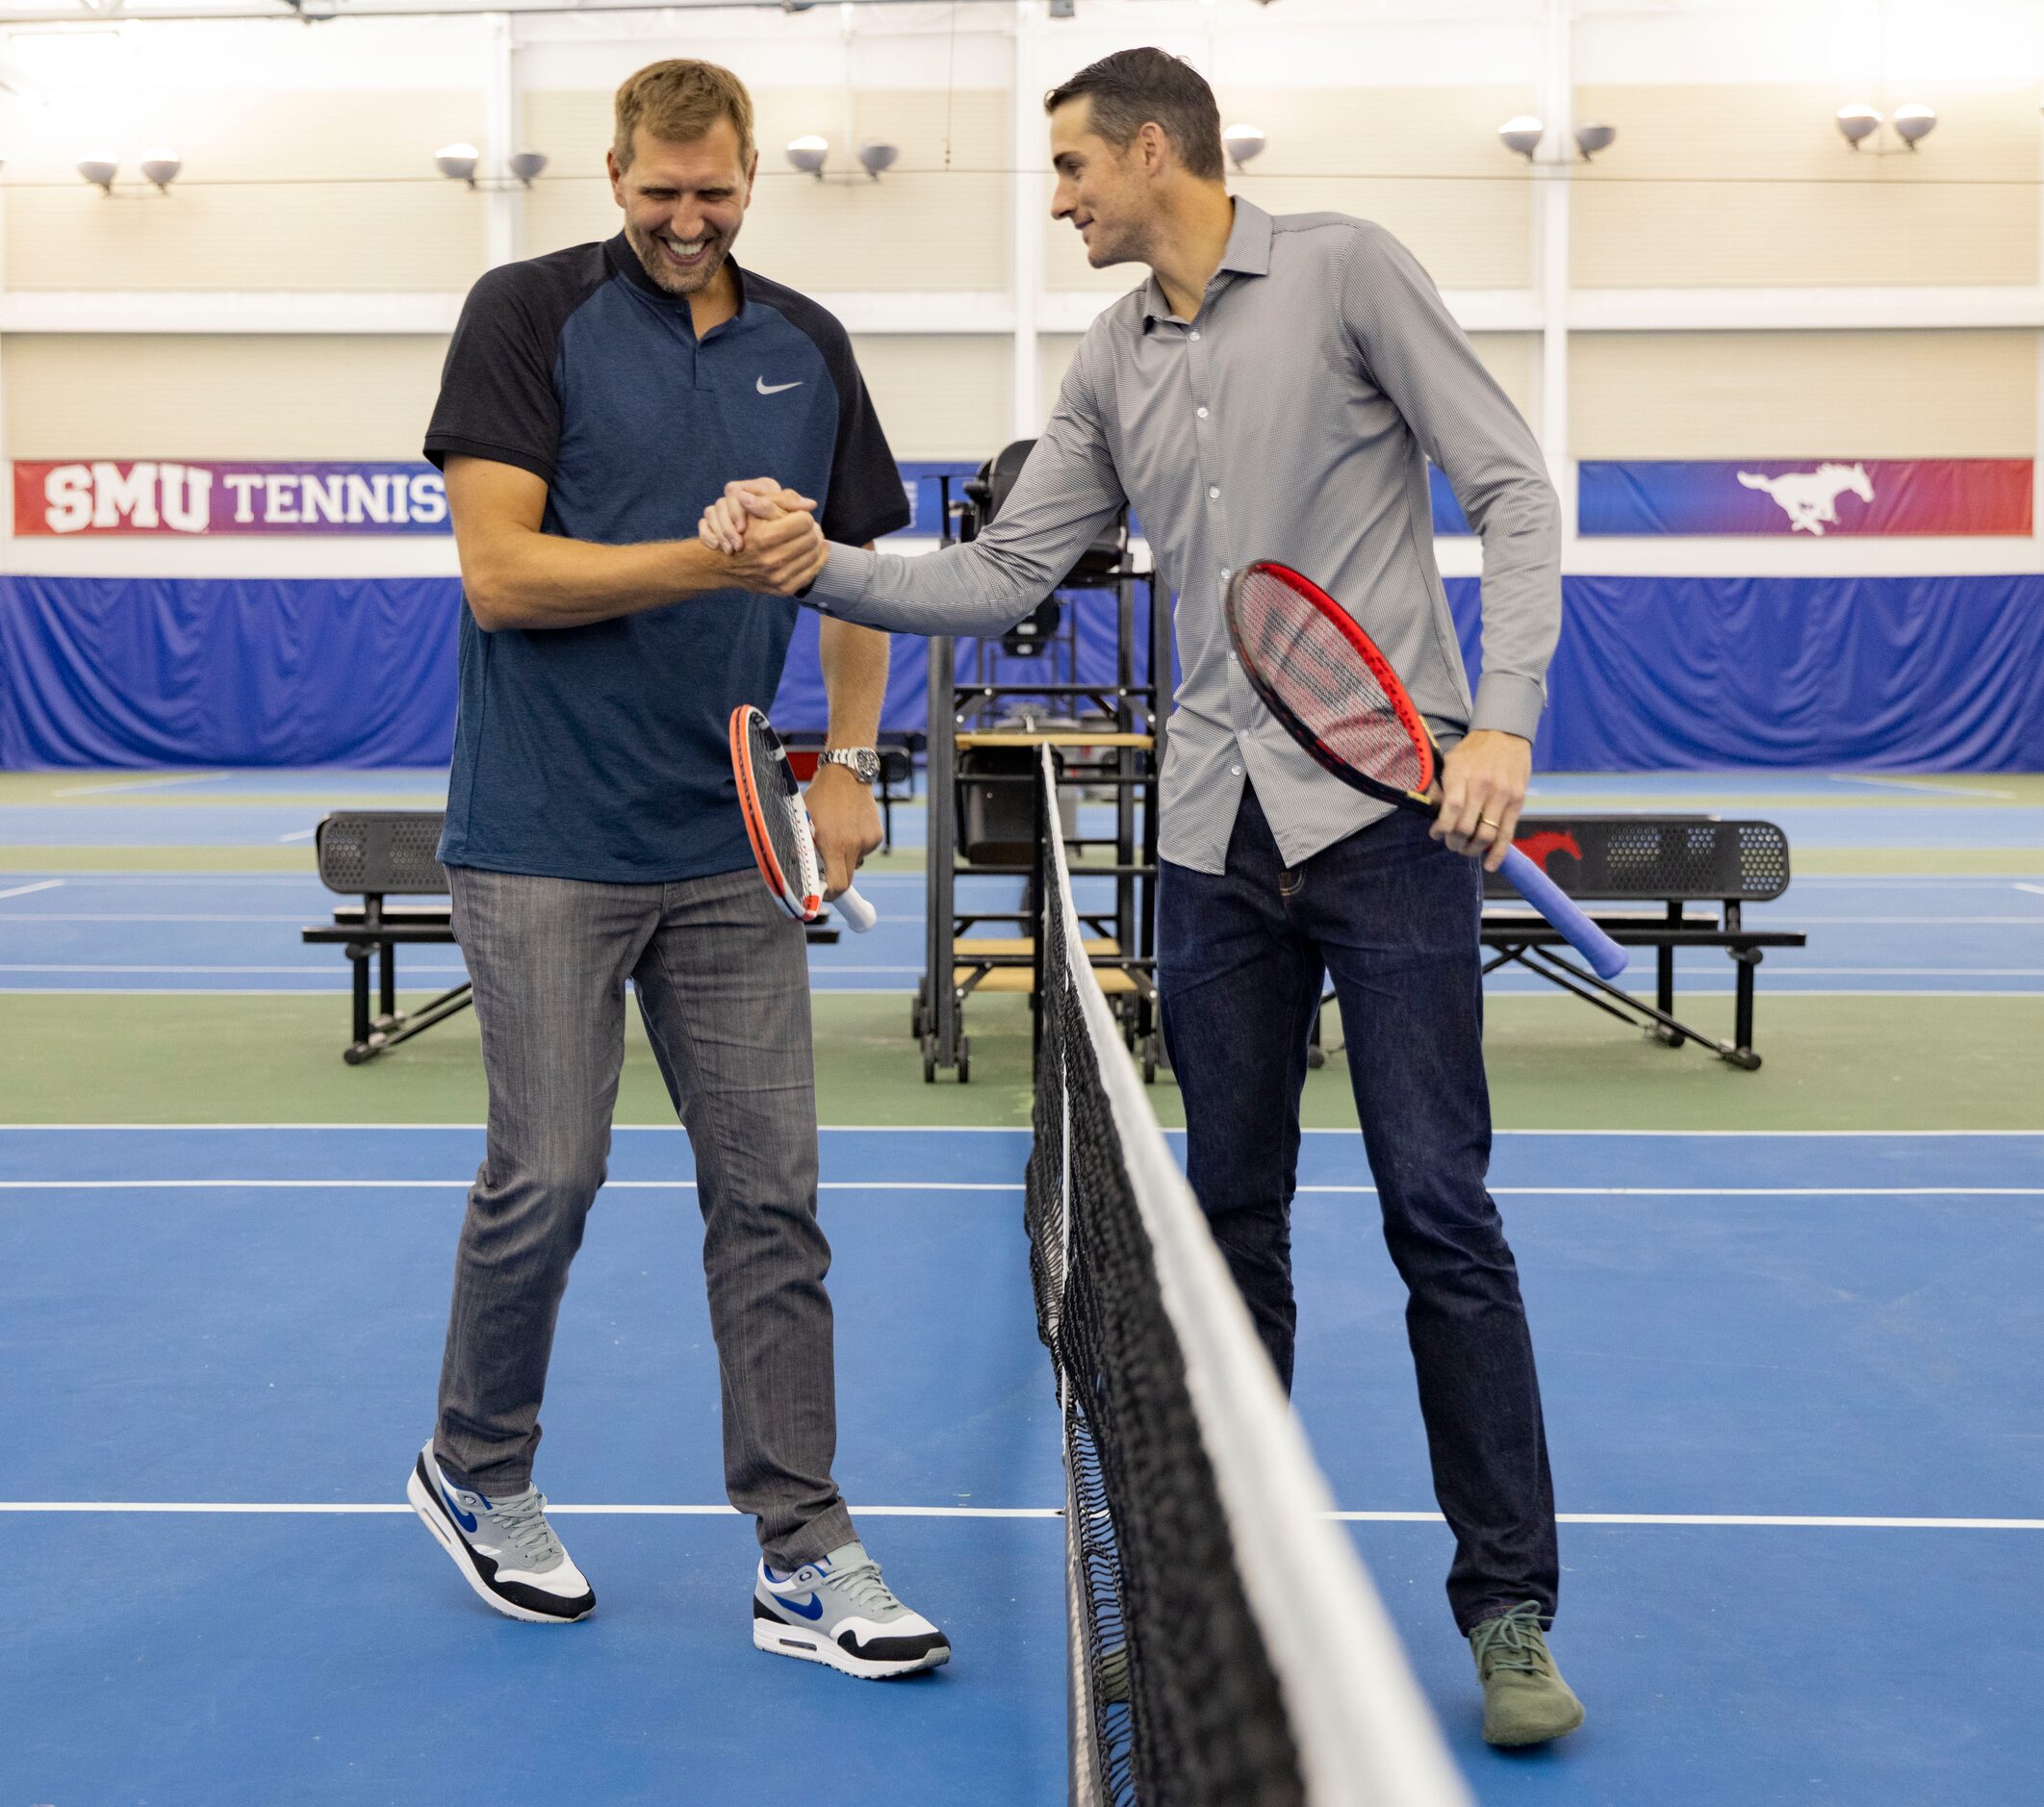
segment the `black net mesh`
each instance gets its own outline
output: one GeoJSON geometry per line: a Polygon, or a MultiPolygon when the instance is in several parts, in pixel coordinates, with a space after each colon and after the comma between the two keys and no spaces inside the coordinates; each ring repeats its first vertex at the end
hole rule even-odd
{"type": "Polygon", "coordinates": [[[1387,689],[1347,635],[1315,603],[1273,572],[1260,566],[1246,571],[1230,588],[1229,611],[1238,653],[1252,683],[1280,716],[1290,715],[1335,758],[1364,776],[1394,790],[1423,792],[1432,776],[1430,751],[1400,719],[1387,689]]]}
{"type": "Polygon", "coordinates": [[[1270,1807],[1304,1801],[1298,1755],[1265,1646],[1243,1590],[1176,1336],[1100,1077],[1100,1060],[1125,1058],[1119,1048],[1097,1046],[1073,986],[1096,983],[1083,959],[1074,971],[1056,868],[1042,917],[1041,1037],[1026,1209],[1040,1334],[1052,1354],[1065,1408],[1084,1653],[1091,1709],[1078,1759],[1089,1768],[1106,1801],[1270,1807]]]}

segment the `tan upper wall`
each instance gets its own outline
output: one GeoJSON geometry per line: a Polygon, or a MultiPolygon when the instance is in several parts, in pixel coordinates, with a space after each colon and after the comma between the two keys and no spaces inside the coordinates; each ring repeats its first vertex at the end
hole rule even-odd
{"type": "Polygon", "coordinates": [[[0,341],[0,386],[5,386],[7,455],[21,459],[144,457],[394,460],[418,458],[438,386],[447,342],[437,337],[26,335],[0,341]]]}
{"type": "Polygon", "coordinates": [[[2026,332],[1940,332],[1581,334],[1571,338],[1571,451],[1577,458],[2030,457],[2036,440],[2036,336],[2026,332]]]}
{"type": "MultiPolygon", "coordinates": [[[[1006,163],[1007,96],[1000,90],[965,90],[948,102],[945,93],[925,89],[860,89],[853,95],[851,144],[847,144],[841,89],[755,89],[760,173],[738,250],[740,262],[805,291],[992,291],[1008,283],[1006,163]],[[789,169],[782,149],[792,138],[817,133],[830,140],[830,168],[858,180],[819,182],[789,169]],[[858,171],[853,147],[867,138],[883,139],[900,149],[899,165],[878,183],[858,171]],[[950,122],[952,174],[942,171],[947,118],[950,122]]],[[[531,255],[616,233],[622,218],[603,175],[603,156],[612,140],[612,94],[604,90],[528,91],[522,100],[525,140],[548,146],[552,162],[525,200],[526,251],[531,255]]]]}
{"type": "Polygon", "coordinates": [[[482,98],[470,90],[271,92],[234,89],[166,94],[164,139],[176,146],[192,178],[166,194],[123,189],[107,197],[87,187],[71,168],[80,151],[43,112],[0,94],[0,131],[12,159],[5,203],[5,286],[17,291],[462,291],[479,274],[483,253],[483,197],[435,173],[431,154],[441,144],[481,136],[482,98]]]}
{"type": "Polygon", "coordinates": [[[900,460],[984,458],[1009,439],[1010,340],[1001,335],[961,335],[941,337],[854,336],[855,352],[894,455],[900,460]]]}
{"type": "Polygon", "coordinates": [[[1572,201],[1573,282],[1584,287],[2032,284],[2038,279],[2039,97],[2034,84],[1911,89],[1940,114],[1936,131],[1917,155],[1852,153],[1835,129],[1834,115],[1849,95],[1829,87],[1580,88],[1575,98],[1578,120],[1599,119],[1619,127],[1619,140],[1591,165],[1576,165],[1572,201]]]}
{"type": "MultiPolygon", "coordinates": [[[[1244,171],[1229,170],[1230,189],[1273,213],[1334,211],[1368,217],[1388,227],[1413,249],[1441,287],[1509,288],[1531,284],[1531,186],[1522,164],[1500,148],[1494,135],[1500,121],[1532,106],[1532,89],[1508,87],[1283,89],[1221,86],[1218,95],[1223,122],[1251,121],[1265,130],[1268,147],[1244,171]]],[[[1067,223],[1050,222],[1045,241],[1046,288],[1124,291],[1135,285],[1129,267],[1090,270],[1078,236],[1067,223]]]]}

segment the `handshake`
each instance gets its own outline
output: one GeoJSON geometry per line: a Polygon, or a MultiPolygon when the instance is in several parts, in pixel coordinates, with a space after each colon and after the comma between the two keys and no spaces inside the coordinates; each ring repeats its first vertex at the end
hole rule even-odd
{"type": "Polygon", "coordinates": [[[728,483],[725,494],[703,514],[698,533],[704,546],[728,558],[731,586],[768,595],[794,596],[815,580],[828,562],[828,545],[815,519],[816,502],[768,477],[728,483]]]}

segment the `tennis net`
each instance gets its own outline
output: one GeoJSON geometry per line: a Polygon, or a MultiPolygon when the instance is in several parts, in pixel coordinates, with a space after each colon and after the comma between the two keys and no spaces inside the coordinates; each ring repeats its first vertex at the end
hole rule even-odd
{"type": "Polygon", "coordinates": [[[1150,1807],[1278,1807],[1289,1802],[1446,1807],[1469,1800],[1387,1617],[1332,1511],[1331,1497],[1146,1099],[1111,1011],[1085,955],[1058,824],[1053,758],[1045,748],[1037,776],[1039,1051],[1026,1210],[1039,1331],[1052,1354],[1065,1438],[1072,1801],[1150,1807]]]}

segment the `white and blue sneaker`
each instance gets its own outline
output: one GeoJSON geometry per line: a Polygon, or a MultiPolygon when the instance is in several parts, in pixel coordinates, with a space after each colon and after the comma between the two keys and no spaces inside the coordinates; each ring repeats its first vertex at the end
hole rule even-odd
{"type": "Polygon", "coordinates": [[[852,1542],[782,1575],[761,1561],[754,1597],[754,1642],[760,1650],[826,1664],[855,1677],[880,1679],[933,1668],[948,1663],[952,1650],[942,1631],[907,1607],[889,1591],[879,1568],[858,1542],[852,1542]]]}
{"type": "Polygon", "coordinates": [[[515,1496],[494,1499],[451,1484],[436,1463],[430,1441],[422,1450],[407,1482],[407,1496],[412,1507],[476,1592],[489,1605],[513,1618],[535,1623],[564,1623],[587,1616],[596,1606],[592,1588],[569,1557],[545,1517],[546,1498],[531,1485],[515,1496]]]}

